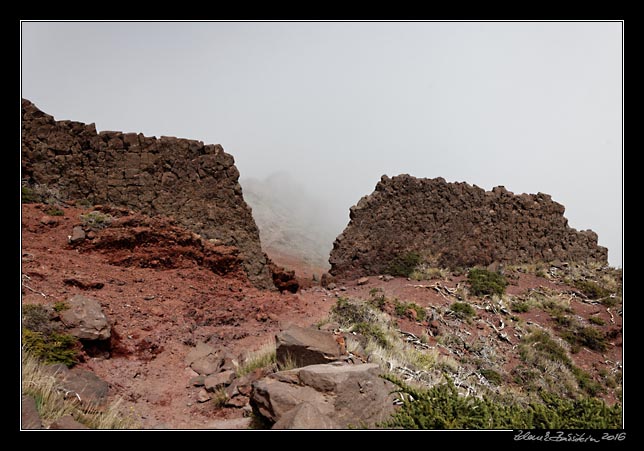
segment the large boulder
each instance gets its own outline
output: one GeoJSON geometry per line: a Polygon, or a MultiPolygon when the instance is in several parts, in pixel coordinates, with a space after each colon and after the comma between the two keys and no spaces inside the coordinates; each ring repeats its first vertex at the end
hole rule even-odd
{"type": "Polygon", "coordinates": [[[296,326],[292,326],[276,335],[276,358],[278,363],[285,363],[290,361],[298,367],[310,365],[327,363],[341,359],[344,351],[334,335],[331,333],[322,331],[315,329],[296,326]]]}
{"type": "Polygon", "coordinates": [[[380,377],[380,370],[377,364],[364,364],[354,365],[337,362],[332,364],[320,364],[273,374],[254,383],[253,388],[252,402],[258,412],[274,424],[273,428],[310,428],[314,429],[358,427],[362,426],[373,427],[382,422],[386,421],[394,410],[393,384],[380,377]]]}
{"type": "Polygon", "coordinates": [[[81,295],[75,295],[67,300],[66,303],[69,308],[64,310],[60,314],[61,320],[70,334],[84,340],[106,340],[110,338],[111,332],[111,327],[97,299],[81,295]]]}
{"type": "Polygon", "coordinates": [[[185,362],[189,367],[200,375],[208,376],[217,372],[221,367],[223,363],[223,360],[216,349],[211,346],[204,343],[199,343],[186,355],[185,362]]]}

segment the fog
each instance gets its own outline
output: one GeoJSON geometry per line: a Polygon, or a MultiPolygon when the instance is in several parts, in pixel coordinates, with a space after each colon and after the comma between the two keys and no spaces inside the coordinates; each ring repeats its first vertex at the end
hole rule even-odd
{"type": "Polygon", "coordinates": [[[488,189],[501,184],[514,193],[545,192],[564,205],[571,227],[596,230],[613,266],[622,266],[623,205],[622,80],[622,22],[375,22],[61,23],[23,22],[21,28],[21,94],[55,118],[95,122],[98,130],[120,130],[199,139],[207,143],[221,143],[234,157],[243,178],[263,180],[275,173],[288,174],[292,181],[319,199],[319,211],[339,233],[348,220],[348,208],[373,189],[381,176],[407,173],[419,177],[443,177],[448,181],[464,181],[488,189]]]}

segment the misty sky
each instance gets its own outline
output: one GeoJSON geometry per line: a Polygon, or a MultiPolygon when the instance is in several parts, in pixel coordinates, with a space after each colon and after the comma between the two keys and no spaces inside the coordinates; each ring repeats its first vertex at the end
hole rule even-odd
{"type": "Polygon", "coordinates": [[[448,181],[464,181],[488,189],[501,184],[514,193],[546,192],[565,206],[570,226],[597,231],[600,244],[609,248],[610,265],[622,266],[622,28],[621,22],[388,22],[308,23],[304,22],[126,23],[22,23],[22,95],[56,118],[95,122],[98,130],[138,131],[150,136],[176,136],[217,143],[234,156],[242,177],[262,178],[283,170],[325,202],[325,210],[340,232],[348,220],[348,208],[373,190],[381,176],[407,173],[419,177],[443,177],[448,181]]]}

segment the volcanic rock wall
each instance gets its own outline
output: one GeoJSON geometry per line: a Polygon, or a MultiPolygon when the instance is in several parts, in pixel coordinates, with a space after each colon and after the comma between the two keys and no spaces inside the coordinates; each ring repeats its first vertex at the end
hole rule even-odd
{"type": "Polygon", "coordinates": [[[390,178],[384,175],[372,194],[364,197],[350,209],[350,223],[336,240],[330,256],[331,274],[346,277],[385,273],[394,260],[411,252],[415,252],[441,266],[448,267],[466,267],[493,263],[522,263],[540,261],[597,261],[607,264],[607,249],[597,245],[597,235],[589,230],[580,232],[568,226],[567,219],[563,216],[564,206],[553,201],[549,195],[541,193],[515,195],[501,186],[489,191],[464,183],[447,183],[443,178],[421,179],[404,174],[390,178]]]}
{"type": "Polygon", "coordinates": [[[67,199],[83,199],[95,204],[105,203],[128,208],[153,216],[161,215],[174,217],[181,224],[208,239],[216,239],[222,244],[237,246],[241,251],[245,270],[253,284],[260,288],[274,288],[265,255],[261,249],[259,234],[250,209],[243,199],[241,187],[238,182],[239,174],[232,156],[226,153],[220,145],[205,145],[201,141],[164,137],[147,137],[142,134],[107,131],[97,133],[95,125],[71,121],[55,121],[53,117],[42,112],[28,100],[22,99],[22,177],[32,183],[56,187],[67,199]]]}

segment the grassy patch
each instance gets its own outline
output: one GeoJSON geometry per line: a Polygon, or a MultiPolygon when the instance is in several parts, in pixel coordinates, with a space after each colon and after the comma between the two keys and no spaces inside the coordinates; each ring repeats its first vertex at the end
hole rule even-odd
{"type": "Polygon", "coordinates": [[[583,294],[590,299],[598,299],[608,297],[610,293],[609,291],[598,284],[592,281],[586,280],[576,280],[574,283],[575,288],[576,288],[583,294]]]}
{"type": "Polygon", "coordinates": [[[247,354],[242,363],[237,370],[237,375],[241,377],[254,371],[260,368],[264,368],[272,365],[276,363],[276,346],[274,341],[270,341],[257,350],[247,354]]]}
{"type": "Polygon", "coordinates": [[[572,395],[574,390],[571,389],[572,382],[571,377],[580,389],[590,396],[595,396],[602,391],[602,387],[585,372],[574,365],[563,346],[558,343],[545,331],[537,330],[522,338],[519,347],[520,358],[529,366],[516,373],[518,377],[517,383],[535,384],[535,388],[541,387],[545,384],[552,391],[572,395]]]}
{"type": "Polygon", "coordinates": [[[499,296],[503,295],[507,286],[507,281],[501,274],[483,269],[473,268],[468,272],[468,283],[470,286],[470,292],[475,296],[491,295],[495,294],[499,296]]]}
{"type": "Polygon", "coordinates": [[[352,330],[368,338],[372,339],[380,346],[386,349],[391,347],[391,346],[383,330],[378,324],[365,322],[360,322],[353,325],[352,330]]]}

